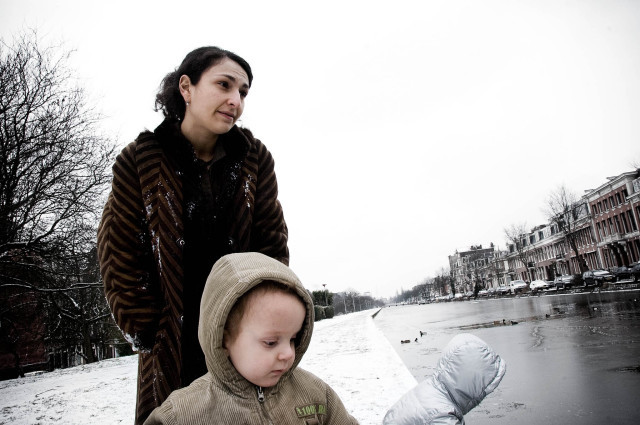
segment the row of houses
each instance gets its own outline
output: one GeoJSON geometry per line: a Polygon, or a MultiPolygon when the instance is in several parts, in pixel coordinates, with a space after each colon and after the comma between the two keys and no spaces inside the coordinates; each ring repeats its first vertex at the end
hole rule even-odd
{"type": "MultiPolygon", "coordinates": [[[[75,319],[76,328],[64,323],[53,308],[44,299],[41,294],[21,287],[5,285],[0,287],[0,380],[17,378],[31,372],[64,368],[84,364],[88,361],[94,361],[131,354],[130,346],[123,338],[111,315],[98,320],[92,320],[89,326],[78,325],[79,317],[75,319]],[[62,332],[58,327],[65,327],[62,332]]],[[[91,290],[97,293],[106,307],[106,301],[102,295],[102,288],[94,286],[91,290]]],[[[78,298],[73,299],[71,291],[64,291],[70,303],[77,305],[78,298]]],[[[89,314],[94,314],[97,309],[95,305],[89,303],[88,308],[89,314]]]]}
{"type": "Polygon", "coordinates": [[[457,251],[449,257],[451,276],[458,292],[473,291],[476,285],[486,288],[496,288],[518,279],[529,281],[538,279],[551,280],[560,275],[579,273],[586,270],[628,266],[640,260],[640,169],[612,177],[595,189],[586,190],[579,199],[561,198],[558,203],[559,208],[547,223],[510,236],[506,249],[501,250],[492,245],[484,248],[480,245],[457,251]]]}

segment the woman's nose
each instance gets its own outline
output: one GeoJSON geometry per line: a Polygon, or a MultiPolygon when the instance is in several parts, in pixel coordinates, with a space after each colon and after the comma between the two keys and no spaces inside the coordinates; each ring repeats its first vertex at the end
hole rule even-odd
{"type": "Polygon", "coordinates": [[[242,98],[239,92],[235,91],[237,92],[232,92],[228,100],[228,103],[236,107],[240,105],[241,104],[241,100],[242,98]]]}

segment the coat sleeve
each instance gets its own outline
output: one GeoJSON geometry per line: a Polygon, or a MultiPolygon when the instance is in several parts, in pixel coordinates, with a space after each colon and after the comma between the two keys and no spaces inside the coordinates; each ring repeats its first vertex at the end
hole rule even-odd
{"type": "Polygon", "coordinates": [[[427,379],[402,396],[400,400],[393,405],[387,412],[383,420],[383,425],[421,425],[425,424],[434,425],[464,425],[463,415],[451,399],[444,388],[438,385],[437,381],[431,377],[427,379]]]}
{"type": "Polygon", "coordinates": [[[166,401],[152,411],[150,415],[145,421],[143,425],[177,425],[178,421],[172,404],[170,401],[166,401]]]}
{"type": "Polygon", "coordinates": [[[254,216],[251,234],[251,250],[260,252],[281,262],[288,265],[289,261],[288,240],[288,229],[285,221],[282,207],[278,199],[278,186],[275,171],[275,165],[272,155],[260,141],[256,139],[258,152],[258,169],[254,216]]]}
{"type": "Polygon", "coordinates": [[[358,421],[354,417],[350,415],[337,394],[331,387],[327,385],[327,417],[325,423],[327,425],[358,425],[358,421]]]}
{"type": "Polygon", "coordinates": [[[135,164],[135,147],[133,143],[123,150],[114,163],[112,190],[106,203],[98,230],[98,253],[102,278],[106,297],[117,324],[134,349],[145,352],[150,351],[154,344],[161,302],[157,282],[157,273],[154,264],[148,227],[145,223],[145,216],[139,181],[135,164]]]}

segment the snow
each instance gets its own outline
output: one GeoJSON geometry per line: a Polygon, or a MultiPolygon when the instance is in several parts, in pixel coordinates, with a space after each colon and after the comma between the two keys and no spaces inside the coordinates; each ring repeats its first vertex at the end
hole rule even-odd
{"type": "MultiPolygon", "coordinates": [[[[387,410],[403,394],[417,384],[391,345],[374,323],[372,317],[376,310],[368,310],[316,322],[311,345],[300,363],[301,367],[317,375],[331,385],[338,394],[349,411],[363,425],[380,424],[387,410]]],[[[134,417],[137,369],[137,355],[106,360],[89,365],[30,375],[24,378],[0,382],[0,424],[27,425],[50,424],[83,425],[90,423],[121,424],[132,424],[134,417]]]]}

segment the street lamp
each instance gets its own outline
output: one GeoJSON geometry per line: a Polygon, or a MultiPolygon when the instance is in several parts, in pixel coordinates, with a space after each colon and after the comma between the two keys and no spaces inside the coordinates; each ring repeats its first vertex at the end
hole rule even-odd
{"type": "Polygon", "coordinates": [[[326,284],[322,284],[323,288],[324,288],[325,296],[325,306],[328,306],[328,296],[326,288],[326,284]]]}

